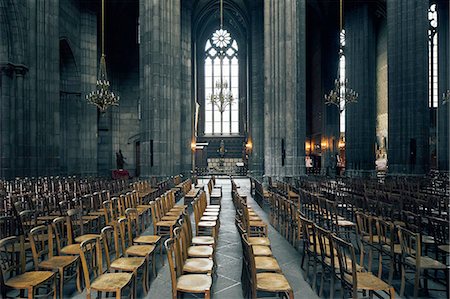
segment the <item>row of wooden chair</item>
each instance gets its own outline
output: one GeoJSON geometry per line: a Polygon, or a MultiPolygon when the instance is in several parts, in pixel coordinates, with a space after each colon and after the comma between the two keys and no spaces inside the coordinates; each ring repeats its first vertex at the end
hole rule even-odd
{"type": "Polygon", "coordinates": [[[166,240],[165,245],[167,253],[172,287],[172,298],[175,299],[181,294],[185,293],[204,294],[204,298],[210,298],[212,285],[213,281],[212,276],[216,267],[214,258],[215,252],[215,241],[213,237],[209,236],[199,236],[193,237],[192,232],[191,223],[188,214],[185,214],[183,218],[178,222],[180,226],[175,229],[174,236],[166,240]]]}
{"type": "Polygon", "coordinates": [[[243,261],[241,278],[244,295],[251,298],[257,298],[259,292],[282,294],[290,298],[294,298],[293,290],[286,278],[283,274],[280,266],[273,254],[267,234],[267,224],[246,204],[246,198],[239,193],[235,187],[232,195],[236,210],[236,223],[240,236],[243,253],[243,261]]]}
{"type": "Polygon", "coordinates": [[[192,203],[194,214],[196,229],[196,235],[201,236],[212,236],[216,241],[218,237],[218,233],[220,225],[220,205],[208,205],[207,202],[206,193],[201,190],[198,196],[192,203]]]}
{"type": "Polygon", "coordinates": [[[316,224],[311,220],[307,219],[304,214],[299,213],[299,219],[302,232],[303,245],[304,253],[301,266],[306,270],[306,277],[309,279],[309,269],[312,262],[314,271],[312,282],[313,289],[316,291],[317,269],[317,265],[321,265],[321,278],[319,296],[323,296],[324,284],[325,277],[329,275],[330,281],[330,292],[329,297],[333,298],[335,290],[335,279],[340,279],[342,287],[340,292],[343,298],[346,292],[353,298],[358,298],[358,291],[368,292],[372,296],[374,292],[383,291],[389,294],[390,298],[394,298],[395,294],[393,287],[383,281],[365,269],[362,263],[357,264],[355,249],[351,243],[342,239],[336,234],[316,224]],[[307,262],[306,269],[304,263],[307,256],[307,262]]]}

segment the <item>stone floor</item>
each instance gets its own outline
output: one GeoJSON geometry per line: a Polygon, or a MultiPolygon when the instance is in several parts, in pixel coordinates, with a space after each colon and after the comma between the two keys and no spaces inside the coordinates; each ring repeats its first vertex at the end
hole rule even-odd
{"type": "MultiPolygon", "coordinates": [[[[217,179],[217,184],[222,185],[223,189],[222,207],[220,216],[221,224],[219,234],[216,257],[217,263],[217,275],[214,279],[213,286],[213,298],[222,299],[236,299],[243,298],[243,294],[240,280],[242,263],[242,250],[238,233],[234,223],[235,210],[231,198],[231,185],[229,179],[217,179]]],[[[305,281],[304,274],[300,267],[301,259],[301,254],[278,233],[270,224],[268,230],[274,256],[278,261],[284,274],[293,288],[295,298],[305,298],[309,299],[318,298],[318,296],[312,289],[309,283],[305,281]]],[[[138,298],[150,298],[154,299],[171,298],[171,284],[167,260],[163,267],[158,256],[157,263],[157,276],[151,279],[150,290],[148,294],[143,294],[142,287],[138,286],[138,298]]],[[[244,178],[234,179],[239,184],[241,189],[248,195],[247,198],[249,205],[268,223],[268,215],[253,199],[250,195],[250,183],[248,179],[244,178]]],[[[85,298],[85,291],[81,294],[77,293],[74,285],[70,284],[65,289],[65,295],[70,298],[85,298]]],[[[433,298],[441,298],[446,293],[439,293],[436,297],[433,292],[433,298]]],[[[146,231],[146,234],[152,234],[152,227],[146,231]]],[[[407,292],[411,292],[412,287],[407,285],[407,292]]],[[[335,297],[340,296],[339,291],[336,291],[335,297]]],[[[328,297],[329,290],[323,294],[328,297]]],[[[337,289],[341,285],[337,281],[337,289]]],[[[185,298],[196,297],[194,296],[185,296],[185,298]]],[[[326,284],[324,290],[328,290],[326,284]]],[[[266,298],[270,296],[261,295],[266,298]]],[[[375,266],[378,263],[374,261],[375,266]]],[[[397,289],[400,286],[395,285],[397,289]]]]}

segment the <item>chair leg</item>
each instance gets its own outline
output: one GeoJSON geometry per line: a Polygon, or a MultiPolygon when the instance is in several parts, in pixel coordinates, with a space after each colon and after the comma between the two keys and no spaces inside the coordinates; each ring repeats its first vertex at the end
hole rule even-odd
{"type": "Polygon", "coordinates": [[[414,290],[414,298],[417,298],[418,296],[419,289],[420,285],[420,269],[414,269],[416,270],[415,273],[414,290]]]}
{"type": "Polygon", "coordinates": [[[372,263],[373,255],[373,250],[371,246],[369,248],[369,255],[368,260],[369,258],[368,265],[368,272],[371,272],[372,263]]]}
{"type": "Polygon", "coordinates": [[[382,279],[381,278],[382,274],[382,264],[383,256],[381,251],[380,250],[379,255],[378,271],[378,278],[382,279]]]}
{"type": "Polygon", "coordinates": [[[395,264],[395,256],[391,256],[390,259],[389,276],[388,280],[388,284],[391,285],[392,283],[393,276],[394,272],[395,264]]]}
{"type": "Polygon", "coordinates": [[[81,284],[82,284],[81,279],[81,272],[82,274],[81,265],[82,267],[81,262],[79,259],[77,267],[77,272],[76,282],[77,290],[79,293],[82,293],[83,289],[82,291],[81,284]]]}
{"type": "Polygon", "coordinates": [[[64,298],[63,295],[64,279],[64,269],[59,269],[59,295],[60,297],[58,298],[64,298]]]}
{"type": "Polygon", "coordinates": [[[395,290],[392,286],[390,289],[389,287],[389,295],[390,299],[394,299],[395,297],[395,290]]]}
{"type": "Polygon", "coordinates": [[[404,264],[402,264],[401,269],[401,284],[400,293],[400,297],[403,297],[404,293],[405,285],[405,268],[404,264]]]}

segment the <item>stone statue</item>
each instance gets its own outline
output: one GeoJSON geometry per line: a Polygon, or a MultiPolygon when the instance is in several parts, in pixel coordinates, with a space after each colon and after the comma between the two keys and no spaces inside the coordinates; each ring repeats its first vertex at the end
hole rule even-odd
{"type": "Polygon", "coordinates": [[[124,167],[125,161],[124,161],[125,159],[120,149],[119,148],[119,152],[116,152],[116,159],[117,169],[118,169],[122,170],[124,167]]]}

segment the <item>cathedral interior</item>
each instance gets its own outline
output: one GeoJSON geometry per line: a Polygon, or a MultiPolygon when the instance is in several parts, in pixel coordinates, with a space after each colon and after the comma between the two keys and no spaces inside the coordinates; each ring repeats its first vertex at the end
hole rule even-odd
{"type": "Polygon", "coordinates": [[[450,83],[450,5],[448,0],[0,0],[0,298],[36,297],[85,298],[107,296],[138,298],[319,298],[380,296],[384,298],[449,298],[450,255],[449,119],[450,83]]]}

